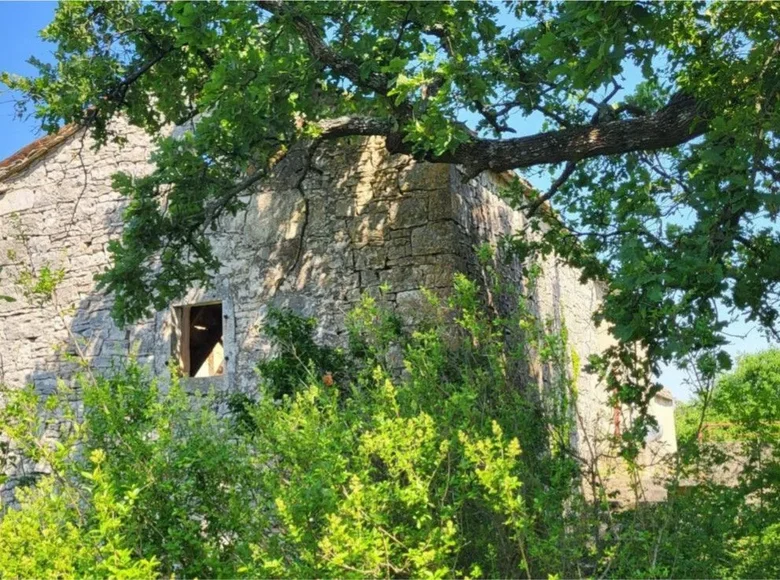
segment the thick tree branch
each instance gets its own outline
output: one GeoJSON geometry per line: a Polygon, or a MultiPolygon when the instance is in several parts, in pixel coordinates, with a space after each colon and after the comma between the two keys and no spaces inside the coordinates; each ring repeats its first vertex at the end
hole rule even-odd
{"type": "MultiPolygon", "coordinates": [[[[455,151],[436,156],[431,154],[422,157],[427,161],[462,164],[470,177],[486,170],[502,171],[544,164],[570,163],[597,156],[619,154],[636,151],[661,149],[682,144],[704,133],[707,126],[694,98],[676,94],[667,106],[655,113],[631,119],[618,119],[595,125],[585,125],[511,139],[474,139],[459,146],[455,151]]],[[[283,0],[256,0],[256,6],[273,15],[289,18],[315,58],[356,85],[383,95],[387,94],[389,80],[379,73],[361,74],[359,65],[335,52],[323,39],[318,29],[309,21],[296,13],[295,9],[283,0]]],[[[392,121],[364,117],[344,117],[318,123],[322,132],[321,138],[326,139],[349,135],[386,135],[388,150],[399,153],[412,153],[411,145],[405,142],[392,121]]],[[[608,98],[619,89],[618,84],[608,98]]],[[[433,28],[431,34],[441,32],[433,28]]]]}
{"type": "MultiPolygon", "coordinates": [[[[683,144],[703,134],[707,128],[706,117],[693,97],[676,96],[661,111],[638,118],[617,120],[598,125],[585,125],[511,139],[474,139],[461,145],[453,151],[438,156],[430,154],[423,157],[426,161],[462,164],[470,177],[475,176],[484,170],[504,171],[544,164],[571,163],[596,156],[620,154],[637,151],[653,151],[683,144]]],[[[404,142],[393,120],[355,116],[320,121],[318,125],[323,140],[351,135],[378,135],[387,137],[387,148],[394,153],[413,153],[410,144],[404,142]]]]}
{"type": "MultiPolygon", "coordinates": [[[[548,163],[567,163],[563,172],[546,194],[539,198],[529,210],[532,214],[546,201],[550,199],[572,173],[577,161],[599,155],[617,154],[640,150],[654,150],[681,144],[703,133],[707,125],[698,117],[694,99],[677,98],[670,105],[653,115],[637,119],[615,121],[597,126],[590,125],[502,141],[479,139],[462,145],[453,152],[439,156],[426,156],[427,161],[460,164],[466,167],[468,176],[474,176],[486,169],[502,171],[548,163]]],[[[327,140],[356,135],[386,137],[390,152],[412,154],[411,148],[404,142],[393,119],[358,116],[345,116],[316,122],[317,140],[327,140]]],[[[226,194],[225,198],[233,198],[253,185],[265,176],[261,172],[249,176],[226,194]]]]}
{"type": "Polygon", "coordinates": [[[390,119],[376,118],[361,116],[344,116],[336,118],[322,120],[315,124],[321,139],[331,139],[353,135],[372,136],[370,135],[388,136],[392,135],[397,130],[397,126],[394,120],[390,119]]]}
{"type": "Polygon", "coordinates": [[[470,175],[475,175],[484,170],[504,171],[537,165],[577,161],[603,155],[612,155],[644,150],[651,151],[680,145],[704,133],[707,128],[706,119],[694,97],[676,96],[667,106],[653,114],[637,118],[611,121],[603,124],[578,126],[524,137],[500,140],[476,140],[463,144],[452,154],[442,159],[465,165],[470,175]]]}

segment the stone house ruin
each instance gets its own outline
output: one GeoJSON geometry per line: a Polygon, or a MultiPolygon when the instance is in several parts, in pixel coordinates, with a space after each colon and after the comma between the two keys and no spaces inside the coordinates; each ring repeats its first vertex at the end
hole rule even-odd
{"type": "MultiPolygon", "coordinates": [[[[487,173],[467,182],[457,166],[419,163],[404,155],[389,155],[380,140],[370,139],[321,149],[315,162],[320,171],[308,173],[301,192],[282,178],[261,185],[246,197],[247,211],[223,222],[210,238],[221,266],[211,290],[194,289],[166,310],[127,328],[118,328],[110,318],[111,298],[96,291],[93,276],[110,264],[106,244],[121,231],[123,200],[111,187],[111,177],[117,170],[139,175],[150,170],[151,139],[136,128],[122,126],[127,142],[123,147],[111,143],[93,152],[89,138],[70,127],[34,142],[0,164],[0,295],[15,296],[17,302],[0,302],[0,383],[14,387],[32,382],[42,393],[54,390],[58,376],[66,378],[75,370],[59,348],[78,340],[84,355],[98,371],[110,368],[112,361],[132,353],[162,376],[171,357],[178,358],[184,374],[222,390],[249,390],[256,383],[255,362],[270,352],[261,328],[270,306],[287,307],[318,319],[318,340],[336,344],[343,339],[345,315],[362,294],[387,286],[386,298],[406,320],[413,321],[423,299],[422,287],[446,293],[456,272],[478,275],[475,245],[496,244],[501,236],[520,230],[524,218],[497,195],[508,176],[487,173]],[[64,271],[54,304],[39,305],[25,299],[16,282],[21,269],[39,270],[46,265],[64,271]]],[[[607,327],[595,327],[591,317],[604,293],[598,283],[580,284],[578,271],[550,259],[544,263],[533,301],[541,316],[566,323],[571,348],[581,362],[612,344],[607,327]]],[[[592,374],[578,372],[579,439],[595,438],[615,428],[605,389],[592,374]]],[[[657,437],[656,448],[676,448],[670,402],[664,394],[655,405],[664,431],[657,437]]],[[[504,274],[521,285],[521,264],[505,265],[504,274]]]]}

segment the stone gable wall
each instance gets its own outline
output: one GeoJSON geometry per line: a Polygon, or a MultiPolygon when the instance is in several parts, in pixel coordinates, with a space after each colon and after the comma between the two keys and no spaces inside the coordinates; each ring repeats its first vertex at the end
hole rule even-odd
{"type": "MultiPolygon", "coordinates": [[[[321,341],[344,342],[344,317],[363,292],[378,294],[380,287],[390,288],[383,296],[393,305],[413,314],[422,299],[421,287],[444,292],[450,287],[453,273],[466,269],[469,251],[454,216],[449,167],[415,163],[405,156],[389,156],[379,140],[360,140],[322,149],[300,190],[295,187],[295,163],[271,183],[261,186],[246,198],[247,212],[224,220],[210,238],[221,265],[211,289],[191,291],[179,304],[221,300],[224,308],[227,375],[215,384],[227,389],[250,389],[255,382],[254,364],[270,348],[260,333],[269,306],[288,307],[319,320],[318,334],[321,341]]],[[[171,356],[172,308],[122,330],[110,320],[111,299],[96,291],[93,276],[108,266],[107,242],[121,231],[122,198],[110,186],[111,174],[121,170],[140,176],[151,169],[147,161],[152,148],[145,135],[126,126],[127,146],[108,145],[96,153],[78,136],[70,138],[20,172],[3,181],[0,202],[0,294],[16,296],[17,302],[0,304],[0,381],[11,386],[32,382],[43,391],[54,389],[57,377],[67,378],[75,369],[65,355],[75,354],[74,337],[97,369],[104,369],[131,352],[162,375],[171,356]],[[24,297],[15,281],[23,270],[39,271],[45,264],[66,274],[56,293],[59,309],[50,304],[36,305],[24,297]]]]}
{"type": "MultiPolygon", "coordinates": [[[[481,275],[473,247],[485,242],[495,245],[502,235],[521,230],[524,220],[497,195],[505,177],[485,174],[467,183],[455,166],[416,163],[407,156],[388,154],[379,139],[347,141],[321,148],[301,188],[297,188],[294,159],[281,167],[279,176],[246,196],[247,212],[224,220],[210,238],[221,265],[210,290],[193,289],[179,305],[219,300],[223,303],[226,374],[202,385],[247,392],[256,384],[255,363],[271,349],[260,329],[270,306],[287,307],[318,319],[318,339],[331,345],[345,342],[344,316],[364,292],[378,294],[383,286],[385,298],[411,322],[423,303],[422,287],[443,294],[450,288],[454,272],[481,275]]],[[[17,302],[0,302],[0,383],[11,386],[33,383],[43,392],[52,391],[58,377],[67,378],[76,369],[65,354],[74,352],[74,338],[98,370],[131,352],[164,376],[170,359],[175,306],[126,329],[117,328],[110,318],[111,298],[97,292],[93,276],[108,266],[107,242],[121,231],[122,198],[111,189],[111,174],[122,170],[139,176],[149,171],[150,139],[136,129],[122,127],[128,143],[121,148],[111,143],[95,153],[80,133],[68,137],[0,183],[0,295],[16,296],[17,302]],[[56,296],[59,307],[31,304],[13,281],[25,269],[40,270],[46,263],[65,272],[56,296]]],[[[599,284],[580,284],[578,272],[551,259],[543,263],[543,274],[532,298],[539,315],[559,329],[565,323],[574,357],[583,363],[613,340],[605,328],[594,327],[591,317],[603,295],[599,284]]],[[[612,412],[606,404],[606,393],[591,374],[572,369],[578,377],[578,435],[580,447],[611,425],[612,412]]],[[[503,277],[522,287],[522,267],[512,262],[500,266],[503,277]]],[[[544,369],[536,369],[540,388],[544,388],[544,369]]]]}
{"type": "Polygon", "coordinates": [[[121,196],[111,189],[111,174],[120,170],[139,175],[149,171],[150,142],[145,136],[127,130],[128,144],[123,149],[111,143],[98,152],[91,151],[89,140],[73,137],[61,143],[20,172],[2,181],[0,189],[0,294],[14,296],[18,300],[11,303],[0,301],[0,382],[14,387],[32,382],[43,391],[54,389],[57,376],[68,376],[74,365],[65,361],[67,352],[74,352],[71,335],[82,337],[86,342],[83,347],[98,367],[107,367],[112,353],[127,351],[131,343],[149,334],[149,323],[127,330],[117,329],[109,320],[110,303],[94,291],[93,275],[108,264],[107,243],[121,228],[121,196]],[[57,292],[58,310],[51,305],[38,306],[23,296],[14,281],[24,270],[38,272],[47,264],[56,269],[64,269],[65,277],[57,292]]]}
{"type": "MultiPolygon", "coordinates": [[[[576,379],[576,407],[573,411],[576,428],[573,442],[583,460],[599,466],[603,479],[610,491],[618,491],[621,502],[631,500],[637,495],[641,501],[658,501],[666,498],[666,491],[656,478],[667,473],[669,456],[677,450],[672,398],[668,391],[660,392],[651,402],[649,410],[659,423],[661,436],[651,439],[637,461],[643,467],[640,485],[631,481],[610,440],[615,428],[613,407],[608,402],[608,393],[596,375],[587,373],[585,367],[590,356],[599,354],[615,343],[606,323],[596,327],[593,317],[605,295],[606,286],[596,282],[581,283],[579,271],[564,264],[552,255],[541,263],[542,272],[533,289],[523,288],[524,283],[522,267],[515,260],[507,262],[499,252],[497,264],[502,278],[522,289],[537,317],[555,332],[565,327],[568,339],[569,376],[576,379]]],[[[462,173],[452,166],[450,171],[454,221],[459,231],[458,239],[466,266],[465,271],[478,278],[481,271],[473,247],[486,242],[495,247],[503,236],[522,232],[526,221],[521,213],[513,210],[500,198],[500,188],[506,185],[505,176],[485,174],[465,183],[462,173]]],[[[529,379],[537,381],[539,392],[544,392],[554,370],[532,364],[529,379]]],[[[620,423],[624,426],[630,423],[632,415],[629,409],[620,409],[620,423]]],[[[510,303],[498,308],[512,308],[510,303]]]]}
{"type": "MultiPolygon", "coordinates": [[[[604,287],[596,282],[581,283],[579,271],[562,263],[553,256],[541,262],[541,273],[533,289],[524,288],[522,266],[515,261],[507,262],[499,251],[498,262],[501,277],[519,287],[528,298],[530,307],[547,327],[554,332],[566,329],[568,340],[569,377],[577,377],[577,404],[575,422],[577,426],[576,443],[583,453],[595,456],[604,444],[602,435],[608,432],[612,423],[612,410],[607,401],[607,393],[595,375],[586,373],[584,369],[589,356],[600,353],[614,342],[605,324],[597,328],[592,318],[603,297],[604,287]],[[593,453],[588,452],[588,444],[594,444],[593,453]]],[[[452,189],[455,193],[456,221],[463,232],[466,243],[471,246],[486,242],[497,247],[501,237],[523,231],[526,222],[521,213],[513,210],[499,196],[500,188],[506,185],[501,176],[484,174],[466,184],[457,168],[451,168],[452,189]]],[[[536,381],[540,391],[544,391],[554,369],[537,367],[531,369],[531,379],[536,381]]],[[[469,254],[469,272],[480,272],[474,251],[469,254]]]]}

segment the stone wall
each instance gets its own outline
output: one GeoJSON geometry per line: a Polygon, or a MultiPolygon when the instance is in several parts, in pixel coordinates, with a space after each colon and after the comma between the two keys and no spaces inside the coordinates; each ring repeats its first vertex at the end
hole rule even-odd
{"type": "MultiPolygon", "coordinates": [[[[599,469],[610,491],[617,491],[624,502],[637,496],[642,501],[657,501],[666,498],[666,491],[657,479],[667,473],[668,459],[677,449],[672,396],[667,390],[660,392],[650,403],[649,411],[657,420],[660,429],[652,436],[638,459],[638,464],[644,468],[639,482],[630,479],[616,453],[613,442],[615,431],[615,410],[608,402],[608,393],[596,375],[588,373],[585,368],[590,356],[599,354],[616,342],[605,323],[597,327],[592,319],[605,295],[606,285],[596,282],[581,283],[580,272],[552,256],[541,262],[541,273],[533,288],[523,288],[524,280],[522,265],[501,255],[499,250],[496,263],[502,279],[516,285],[529,299],[530,306],[540,320],[553,332],[566,331],[568,346],[568,371],[570,378],[576,378],[576,407],[572,411],[576,430],[572,435],[581,459],[599,469]]],[[[478,278],[481,271],[473,247],[486,242],[496,248],[502,236],[521,233],[526,224],[523,214],[512,209],[499,195],[501,188],[507,185],[508,176],[486,173],[466,183],[457,167],[450,167],[453,218],[458,232],[458,247],[469,274],[478,278]]],[[[559,370],[533,365],[528,378],[535,382],[540,393],[547,389],[550,376],[559,370]]],[[[619,409],[619,423],[623,428],[631,422],[633,413],[628,409],[619,409]]],[[[511,304],[498,307],[511,308],[511,304]]]]}
{"type": "Polygon", "coordinates": [[[123,149],[111,143],[98,152],[92,151],[90,141],[74,135],[43,154],[21,172],[3,179],[0,184],[0,294],[16,297],[16,302],[0,302],[0,382],[14,387],[33,382],[42,392],[55,388],[57,376],[69,376],[75,366],[66,360],[66,355],[75,353],[73,336],[81,337],[84,343],[79,345],[100,369],[109,366],[112,353],[127,352],[133,342],[140,340],[143,345],[140,354],[148,358],[153,332],[149,322],[130,329],[118,329],[111,323],[109,315],[110,301],[95,292],[94,275],[108,264],[107,243],[120,230],[122,214],[121,197],[111,189],[111,174],[120,170],[139,175],[149,171],[150,142],[144,135],[127,130],[128,143],[123,149]],[[23,271],[40,272],[45,265],[64,270],[65,276],[56,294],[58,309],[52,304],[38,305],[24,297],[15,281],[23,271]]]}
{"type": "Polygon", "coordinates": [[[444,292],[450,287],[453,273],[465,269],[468,252],[454,216],[449,167],[415,163],[405,156],[389,156],[379,140],[340,142],[338,147],[322,148],[300,190],[293,185],[294,167],[246,197],[247,211],[224,221],[210,239],[221,265],[211,289],[195,289],[171,308],[126,329],[117,328],[110,319],[111,298],[97,292],[93,276],[108,266],[107,241],[120,233],[122,200],[110,187],[110,175],[119,170],[141,175],[149,170],[150,143],[142,133],[124,127],[129,143],[122,149],[110,144],[96,153],[80,135],[67,139],[19,173],[4,179],[0,185],[0,294],[16,296],[17,302],[0,304],[0,381],[11,386],[31,382],[44,392],[54,388],[57,377],[68,377],[75,369],[64,354],[76,354],[75,341],[97,369],[105,369],[131,351],[163,375],[170,357],[174,306],[221,300],[225,317],[224,335],[227,372],[223,378],[208,382],[226,389],[249,389],[255,382],[254,365],[270,348],[260,332],[269,307],[287,307],[319,319],[319,340],[343,342],[345,315],[363,292],[378,293],[380,286],[386,288],[385,299],[405,312],[416,313],[423,287],[444,292]],[[56,293],[57,304],[36,305],[24,297],[15,281],[24,270],[38,272],[45,264],[66,274],[56,293]]]}
{"type": "MultiPolygon", "coordinates": [[[[584,367],[591,355],[600,353],[614,342],[605,324],[597,328],[592,318],[603,297],[604,287],[595,282],[581,283],[578,271],[562,263],[553,256],[541,262],[541,273],[533,288],[522,288],[524,282],[522,266],[515,261],[507,263],[504,256],[499,255],[497,260],[502,278],[518,286],[529,299],[529,305],[541,321],[551,332],[560,332],[565,328],[568,339],[568,374],[576,379],[577,408],[572,410],[577,428],[573,436],[582,454],[592,459],[598,455],[605,441],[603,435],[611,426],[612,409],[607,403],[607,393],[595,375],[586,373],[584,367]]],[[[456,220],[469,247],[485,242],[497,247],[502,236],[523,232],[526,222],[522,213],[513,210],[499,196],[500,189],[505,186],[507,177],[502,175],[484,174],[468,182],[464,182],[462,173],[453,167],[451,171],[451,188],[455,192],[456,220]]],[[[535,380],[540,391],[546,390],[551,374],[559,371],[554,368],[532,368],[531,380],[535,380]]],[[[473,250],[469,255],[469,271],[480,271],[473,250]]]]}
{"type": "MultiPolygon", "coordinates": [[[[524,220],[497,195],[507,177],[488,173],[466,183],[458,167],[417,163],[403,155],[390,156],[379,139],[346,141],[321,149],[301,188],[297,188],[294,160],[281,166],[278,177],[246,196],[247,211],[224,221],[210,239],[221,264],[211,289],[195,289],[170,308],[123,330],[110,320],[111,298],[97,292],[93,276],[109,265],[107,243],[121,228],[122,199],[110,187],[111,174],[119,170],[141,175],[149,171],[150,140],[136,129],[122,127],[128,141],[123,148],[110,144],[95,153],[80,132],[52,142],[54,147],[27,163],[16,161],[20,171],[0,178],[0,294],[17,297],[16,303],[0,302],[0,382],[13,387],[32,382],[44,393],[54,388],[57,377],[67,378],[76,368],[66,355],[79,349],[101,370],[131,352],[164,376],[171,356],[176,306],[221,300],[226,374],[203,381],[203,385],[234,391],[251,390],[256,383],[254,364],[271,349],[261,330],[269,307],[287,307],[318,319],[318,339],[332,344],[343,342],[345,314],[364,292],[380,293],[411,322],[420,308],[423,287],[445,294],[458,270],[479,277],[474,247],[484,242],[495,245],[502,235],[521,230],[524,220]],[[46,264],[65,271],[54,304],[37,305],[24,297],[14,279],[25,270],[39,271],[46,264]]],[[[578,272],[550,258],[543,265],[543,274],[531,298],[540,317],[568,330],[572,360],[584,363],[590,354],[601,352],[612,340],[606,328],[595,328],[591,318],[604,292],[598,284],[580,284],[578,272]]],[[[581,450],[611,426],[612,411],[606,404],[606,394],[593,376],[572,367],[571,374],[578,377],[577,436],[581,450]]],[[[521,264],[511,262],[500,267],[504,277],[521,287],[523,283],[521,264]]],[[[536,369],[540,388],[544,388],[544,369],[536,369]]]]}

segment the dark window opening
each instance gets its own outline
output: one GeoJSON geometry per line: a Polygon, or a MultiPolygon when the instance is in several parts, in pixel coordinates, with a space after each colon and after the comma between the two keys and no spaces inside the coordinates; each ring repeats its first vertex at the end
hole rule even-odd
{"type": "Polygon", "coordinates": [[[187,306],[179,309],[179,316],[181,341],[179,353],[183,374],[192,377],[206,377],[223,375],[224,368],[223,327],[222,306],[220,302],[210,304],[187,306]]]}

